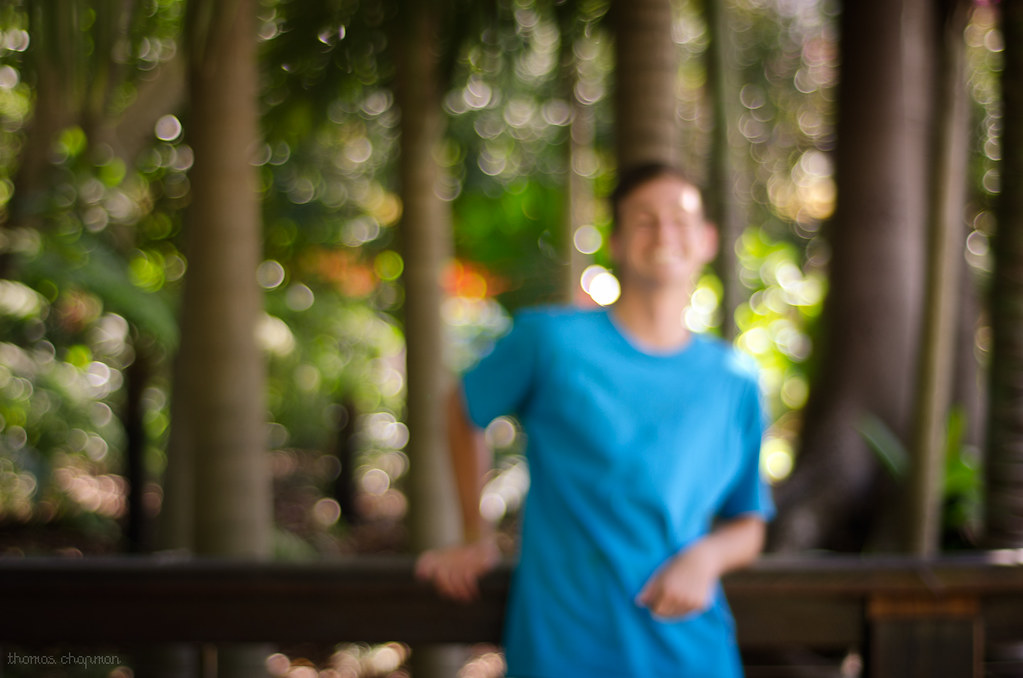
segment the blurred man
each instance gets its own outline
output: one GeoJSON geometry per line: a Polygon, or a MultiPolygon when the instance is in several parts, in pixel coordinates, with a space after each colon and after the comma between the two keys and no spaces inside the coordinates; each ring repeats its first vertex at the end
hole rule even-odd
{"type": "Polygon", "coordinates": [[[623,292],[611,308],[533,310],[518,315],[511,331],[464,378],[450,402],[450,438],[465,527],[464,544],[422,554],[416,572],[450,597],[470,601],[477,593],[477,579],[499,562],[492,527],[484,523],[478,509],[482,479],[490,463],[479,432],[496,416],[514,414],[526,432],[531,483],[523,510],[520,560],[513,579],[504,633],[508,673],[512,678],[681,678],[731,678],[742,675],[731,615],[721,593],[720,576],[755,560],[763,545],[765,522],[774,510],[758,470],[763,421],[755,369],[723,341],[690,333],[682,320],[698,274],[717,252],[717,234],[705,217],[698,189],[676,169],[650,164],[624,173],[612,198],[615,222],[610,244],[623,292]]]}

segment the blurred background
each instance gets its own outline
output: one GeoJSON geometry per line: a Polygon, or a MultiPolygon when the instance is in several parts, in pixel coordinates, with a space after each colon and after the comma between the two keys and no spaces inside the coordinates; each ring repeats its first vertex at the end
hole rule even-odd
{"type": "MultiPolygon", "coordinates": [[[[520,307],[552,303],[611,305],[619,292],[606,246],[610,217],[604,201],[620,166],[650,158],[680,163],[705,189],[708,212],[722,230],[722,259],[702,277],[683,320],[692,330],[721,335],[758,360],[771,423],[761,459],[781,510],[772,535],[773,551],[913,552],[1023,546],[1023,461],[1015,443],[1023,416],[1013,389],[1019,302],[1011,267],[1023,264],[1012,238],[1023,212],[1012,208],[1020,164],[1011,165],[1011,99],[1023,86],[1011,63],[1010,11],[991,2],[774,0],[612,2],[608,0],[379,1],[7,0],[0,8],[0,555],[73,557],[163,551],[299,560],[413,551],[457,537],[450,483],[440,443],[440,401],[452,374],[472,363],[520,307]],[[661,116],[646,147],[643,126],[661,116]]],[[[498,457],[480,509],[503,526],[504,547],[514,554],[516,514],[529,482],[518,424],[502,417],[486,430],[498,457]]],[[[336,675],[389,675],[403,665],[406,648],[353,648],[336,675]]],[[[296,669],[287,656],[275,654],[268,666],[280,676],[296,669]]],[[[485,670],[501,660],[485,648],[474,661],[485,670]]]]}

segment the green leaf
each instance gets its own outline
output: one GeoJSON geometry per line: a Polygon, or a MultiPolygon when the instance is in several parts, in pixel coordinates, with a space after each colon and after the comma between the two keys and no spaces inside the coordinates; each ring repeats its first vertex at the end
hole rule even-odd
{"type": "Polygon", "coordinates": [[[909,464],[909,455],[904,445],[886,423],[877,416],[871,413],[867,413],[860,420],[857,429],[885,467],[896,478],[904,478],[908,472],[909,464]]]}
{"type": "Polygon", "coordinates": [[[169,348],[176,345],[178,330],[176,316],[170,304],[164,296],[141,289],[135,284],[128,263],[98,240],[91,238],[87,249],[64,253],[57,247],[45,247],[38,258],[25,263],[23,270],[26,276],[39,281],[52,280],[58,288],[77,287],[92,293],[102,300],[105,309],[123,316],[130,323],[154,338],[161,344],[169,348]]]}

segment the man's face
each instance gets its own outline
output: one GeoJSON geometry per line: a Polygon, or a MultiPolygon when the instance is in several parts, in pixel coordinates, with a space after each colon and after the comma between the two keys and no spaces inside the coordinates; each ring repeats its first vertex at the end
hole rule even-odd
{"type": "Polygon", "coordinates": [[[680,287],[686,290],[690,289],[697,275],[714,256],[717,244],[716,231],[705,219],[698,189],[676,177],[667,175],[652,179],[642,184],[624,197],[619,203],[617,229],[611,240],[612,253],[624,284],[646,287],[680,287]]]}

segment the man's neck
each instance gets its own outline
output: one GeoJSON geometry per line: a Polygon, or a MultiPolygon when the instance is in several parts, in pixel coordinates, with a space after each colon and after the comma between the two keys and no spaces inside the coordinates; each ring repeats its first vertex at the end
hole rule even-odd
{"type": "Polygon", "coordinates": [[[684,323],[683,314],[689,302],[689,291],[683,289],[641,290],[633,290],[626,287],[612,309],[616,322],[636,341],[644,347],[660,351],[679,349],[689,343],[690,333],[684,323]]]}

